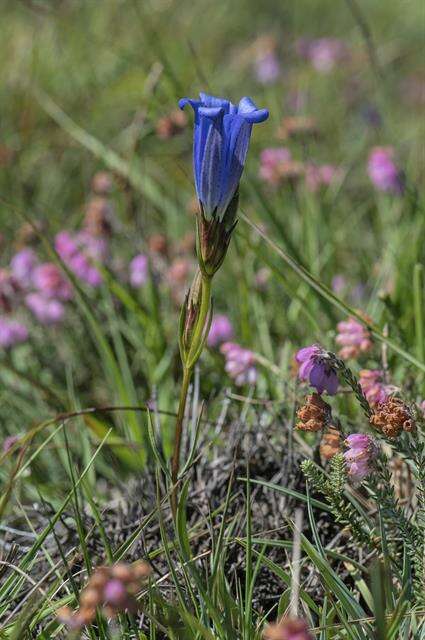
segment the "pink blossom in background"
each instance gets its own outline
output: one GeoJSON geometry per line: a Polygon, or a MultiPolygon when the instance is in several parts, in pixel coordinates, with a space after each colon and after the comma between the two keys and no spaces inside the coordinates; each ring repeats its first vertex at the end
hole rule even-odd
{"type": "Polygon", "coordinates": [[[4,349],[8,349],[18,344],[25,342],[28,338],[28,331],[25,325],[17,321],[4,318],[0,318],[0,347],[4,349]]]}
{"type": "Polygon", "coordinates": [[[52,325],[60,323],[64,319],[65,311],[65,307],[59,300],[46,297],[40,293],[35,292],[28,294],[25,298],[25,302],[27,307],[41,324],[46,325],[52,325]]]}
{"type": "Polygon", "coordinates": [[[395,154],[394,147],[375,147],[370,151],[367,168],[368,174],[371,181],[378,190],[396,195],[401,195],[404,191],[404,178],[402,173],[397,166],[395,162],[395,154]]]}
{"type": "Polygon", "coordinates": [[[259,55],[258,56],[254,64],[255,74],[258,81],[263,84],[271,84],[277,81],[281,72],[280,64],[277,55],[273,50],[259,55]]]}
{"type": "Polygon", "coordinates": [[[213,318],[208,336],[207,341],[208,346],[213,348],[218,346],[224,342],[227,342],[233,338],[234,334],[233,328],[231,323],[227,315],[219,314],[213,318]]]}
{"type": "Polygon", "coordinates": [[[285,147],[279,147],[275,148],[267,148],[262,151],[260,155],[260,163],[259,176],[265,181],[272,185],[277,185],[280,181],[281,175],[280,177],[279,166],[283,163],[290,162],[292,158],[290,150],[285,147]]]}
{"type": "Polygon", "coordinates": [[[425,418],[425,400],[424,400],[420,403],[420,407],[424,415],[425,418]]]}
{"type": "Polygon", "coordinates": [[[98,287],[102,282],[102,276],[96,267],[91,263],[89,259],[80,248],[78,240],[67,231],[62,231],[56,235],[55,242],[55,248],[61,258],[67,266],[75,275],[79,279],[93,287],[98,287]]]}
{"type": "Polygon", "coordinates": [[[10,264],[10,270],[12,275],[22,288],[29,288],[32,283],[32,274],[38,262],[35,252],[30,248],[24,248],[16,253],[12,258],[10,264]]]}
{"type": "Polygon", "coordinates": [[[338,333],[336,337],[336,342],[341,348],[338,353],[339,353],[340,357],[345,359],[356,358],[361,354],[370,351],[373,346],[370,333],[367,328],[354,318],[350,318],[346,321],[339,322],[337,326],[338,333]]]}
{"type": "Polygon", "coordinates": [[[373,463],[379,453],[379,449],[374,439],[366,434],[356,433],[348,436],[345,443],[348,448],[344,454],[348,475],[355,483],[360,482],[371,473],[373,463]]]}
{"type": "Polygon", "coordinates": [[[334,69],[338,64],[347,61],[349,57],[349,52],[345,43],[337,38],[325,38],[311,40],[304,38],[299,39],[296,43],[296,50],[299,56],[307,59],[318,72],[324,73],[328,73],[334,69]]]}
{"type": "Polygon", "coordinates": [[[337,274],[332,278],[331,287],[334,292],[338,295],[340,295],[346,290],[347,286],[347,281],[345,277],[341,274],[337,274]]]}
{"type": "Polygon", "coordinates": [[[336,166],[328,164],[320,165],[316,165],[312,163],[308,163],[305,168],[305,180],[307,188],[312,192],[316,192],[321,188],[330,186],[335,180],[341,177],[341,170],[336,166]]]}
{"type": "Polygon", "coordinates": [[[9,452],[19,439],[19,435],[8,435],[4,440],[2,444],[2,453],[5,454],[9,452]]]}
{"type": "Polygon", "coordinates": [[[48,298],[57,298],[63,300],[68,300],[72,298],[72,289],[70,284],[63,274],[59,267],[53,263],[44,263],[36,267],[35,267],[32,278],[34,287],[44,296],[48,298]]]}
{"type": "Polygon", "coordinates": [[[132,287],[137,288],[143,286],[147,282],[149,274],[148,261],[148,257],[143,254],[137,254],[131,261],[129,265],[129,269],[130,273],[129,277],[130,283],[132,287]]]}
{"type": "Polygon", "coordinates": [[[231,342],[227,342],[221,345],[220,351],[224,354],[226,361],[225,370],[234,381],[237,386],[241,386],[245,384],[255,384],[257,377],[257,370],[255,366],[256,361],[254,353],[252,351],[243,348],[238,344],[231,342]]]}
{"type": "Polygon", "coordinates": [[[371,405],[375,405],[386,401],[391,393],[392,388],[384,384],[383,379],[384,372],[381,370],[370,370],[364,369],[360,371],[359,383],[366,398],[371,405]]]}

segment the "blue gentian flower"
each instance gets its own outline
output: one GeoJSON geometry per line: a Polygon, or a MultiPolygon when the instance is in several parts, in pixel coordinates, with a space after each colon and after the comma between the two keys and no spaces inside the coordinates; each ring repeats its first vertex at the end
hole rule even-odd
{"type": "Polygon", "coordinates": [[[222,221],[229,206],[237,192],[247,153],[253,124],[262,122],[268,118],[269,113],[267,109],[258,109],[252,100],[247,97],[242,98],[237,106],[228,100],[200,93],[200,100],[184,98],[179,101],[179,105],[182,109],[189,103],[195,112],[193,156],[194,174],[197,194],[206,218],[216,217],[222,221]]]}

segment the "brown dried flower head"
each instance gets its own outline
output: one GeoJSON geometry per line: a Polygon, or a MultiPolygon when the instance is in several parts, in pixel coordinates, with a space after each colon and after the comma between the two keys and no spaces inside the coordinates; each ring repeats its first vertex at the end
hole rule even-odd
{"type": "Polygon", "coordinates": [[[409,408],[401,399],[394,397],[390,397],[384,402],[380,403],[376,406],[375,410],[370,419],[370,423],[387,437],[392,438],[399,436],[402,431],[410,432],[414,430],[416,425],[412,414],[409,408]]]}
{"type": "Polygon", "coordinates": [[[62,607],[58,612],[58,619],[72,629],[77,630],[90,623],[94,620],[97,608],[101,607],[106,617],[115,617],[118,613],[128,611],[135,612],[138,607],[136,595],[140,590],[151,571],[150,566],[145,562],[141,561],[133,564],[117,563],[111,566],[99,566],[90,577],[80,596],[79,609],[73,613],[70,607],[62,607]]]}
{"type": "Polygon", "coordinates": [[[312,636],[309,631],[307,623],[303,619],[289,618],[283,618],[280,622],[267,626],[263,634],[264,640],[312,640],[312,636]]]}
{"type": "Polygon", "coordinates": [[[296,424],[296,428],[303,431],[309,431],[314,432],[322,430],[328,425],[331,417],[331,407],[318,394],[314,393],[311,395],[307,396],[306,402],[297,412],[297,416],[300,421],[296,424]]]}
{"type": "Polygon", "coordinates": [[[185,113],[179,109],[177,109],[172,111],[169,115],[159,118],[156,124],[156,134],[161,139],[168,139],[182,132],[185,128],[187,124],[187,117],[185,113]]]}
{"type": "Polygon", "coordinates": [[[315,119],[311,117],[299,116],[292,116],[283,119],[277,133],[278,139],[287,140],[290,138],[304,138],[317,135],[318,133],[317,123],[315,119]]]}
{"type": "Polygon", "coordinates": [[[320,453],[323,458],[327,460],[331,459],[335,454],[339,453],[341,446],[341,435],[339,431],[334,427],[330,426],[327,432],[323,436],[320,446],[320,453]]]}

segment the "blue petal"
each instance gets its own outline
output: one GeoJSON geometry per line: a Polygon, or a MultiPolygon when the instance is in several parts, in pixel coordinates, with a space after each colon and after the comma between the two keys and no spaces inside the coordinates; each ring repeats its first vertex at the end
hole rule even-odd
{"type": "Polygon", "coordinates": [[[269,115],[269,111],[266,109],[258,109],[254,102],[248,97],[243,97],[240,101],[238,107],[238,115],[242,116],[247,122],[252,123],[259,123],[265,121],[269,115]]]}
{"type": "Polygon", "coordinates": [[[221,178],[223,169],[222,160],[224,151],[223,136],[223,109],[219,108],[215,109],[211,108],[204,110],[218,112],[213,114],[212,118],[200,114],[200,118],[203,134],[207,136],[201,140],[201,147],[198,179],[199,187],[198,196],[203,204],[206,215],[212,214],[217,207],[220,197],[221,178]],[[203,122],[208,121],[208,129],[203,122]]]}
{"type": "Polygon", "coordinates": [[[244,118],[238,115],[235,116],[227,115],[224,118],[224,128],[226,143],[226,156],[224,160],[223,181],[221,189],[222,193],[219,208],[221,212],[224,212],[232,199],[237,189],[242,173],[249,145],[252,127],[244,118]]]}
{"type": "Polygon", "coordinates": [[[196,114],[196,112],[200,105],[201,107],[202,102],[198,100],[195,100],[185,97],[181,99],[180,99],[178,103],[180,109],[184,109],[184,108],[188,103],[194,110],[196,114]]]}
{"type": "Polygon", "coordinates": [[[231,103],[229,100],[223,98],[212,96],[201,91],[200,95],[200,99],[202,103],[205,107],[223,107],[228,113],[231,103]]]}

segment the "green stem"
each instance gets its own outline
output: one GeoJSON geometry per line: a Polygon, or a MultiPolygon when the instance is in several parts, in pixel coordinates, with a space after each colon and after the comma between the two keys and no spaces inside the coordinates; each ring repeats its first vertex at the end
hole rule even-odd
{"type": "Polygon", "coordinates": [[[199,357],[200,357],[205,337],[205,329],[210,310],[211,300],[211,278],[203,276],[202,280],[201,299],[199,313],[193,334],[189,352],[183,364],[183,376],[176,422],[174,446],[171,469],[172,482],[174,486],[171,497],[171,506],[174,517],[176,516],[178,501],[178,488],[177,484],[180,464],[181,443],[183,431],[183,424],[189,386],[194,366],[199,357]]]}
{"type": "Polygon", "coordinates": [[[174,448],[172,462],[172,481],[174,486],[171,497],[171,505],[174,517],[175,517],[177,511],[178,493],[178,489],[177,484],[179,469],[181,445],[183,426],[188,390],[192,374],[192,370],[184,366],[182,384],[181,388],[178,411],[176,421],[174,448]]]}

